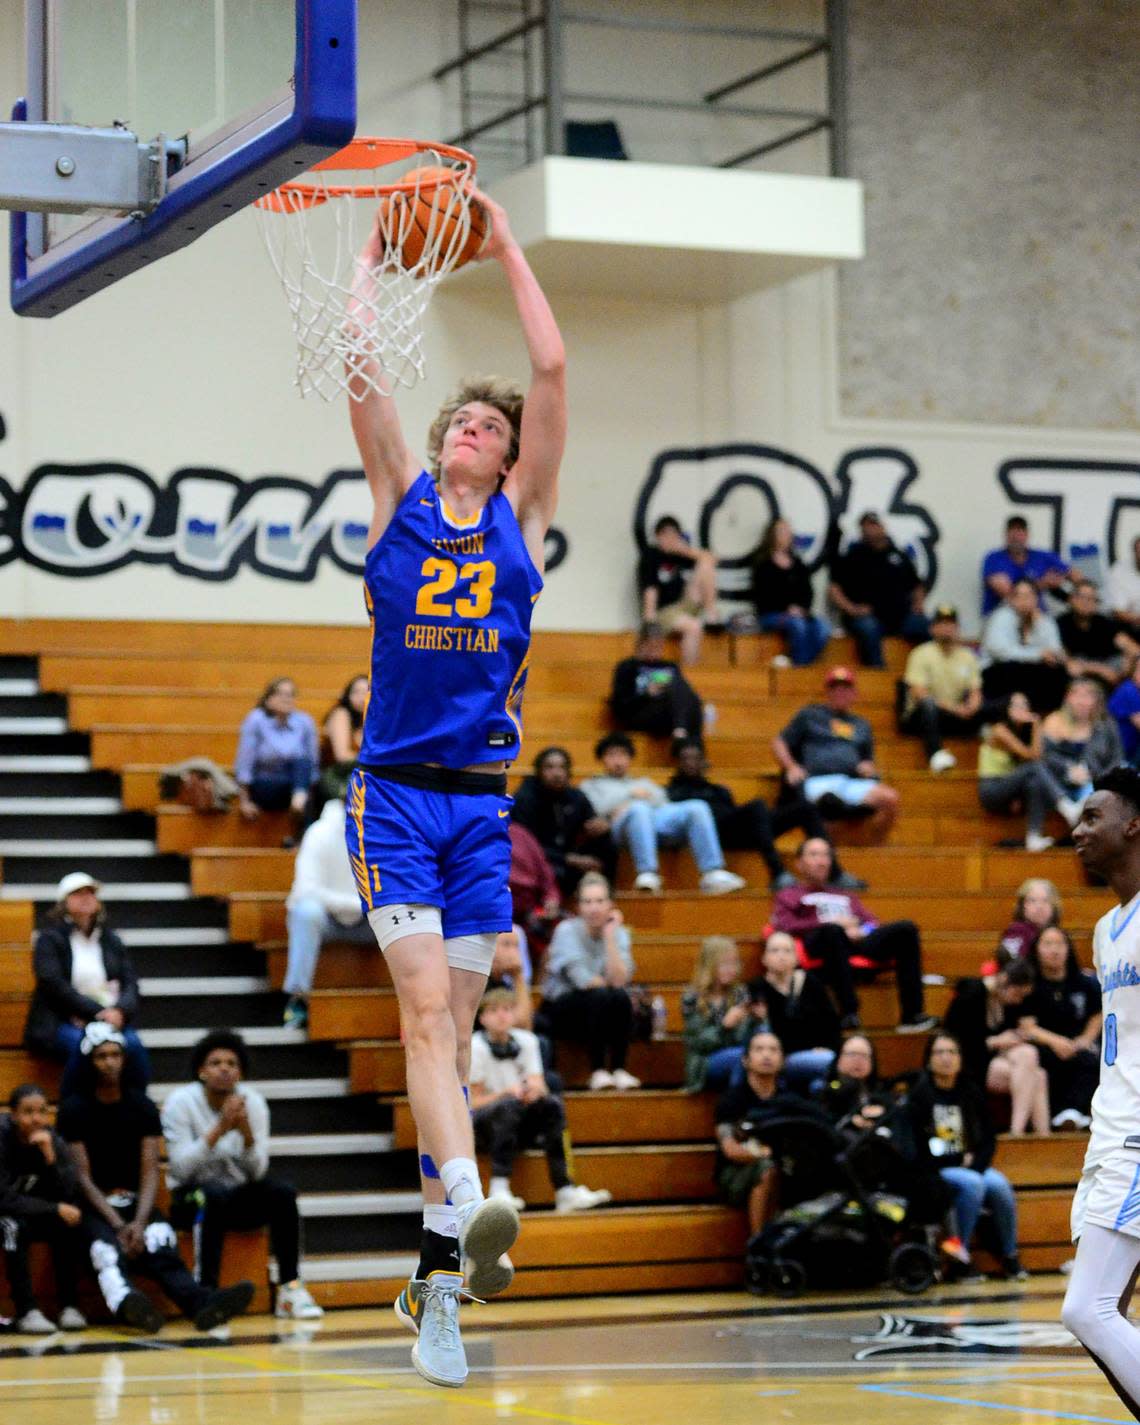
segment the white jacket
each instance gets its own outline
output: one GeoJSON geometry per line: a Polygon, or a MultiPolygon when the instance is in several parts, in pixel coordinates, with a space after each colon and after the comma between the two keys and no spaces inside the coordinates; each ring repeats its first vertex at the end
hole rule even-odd
{"type": "Polygon", "coordinates": [[[363,916],[345,841],[345,806],[334,798],[326,803],[318,820],[305,832],[296,856],[293,885],[286,904],[291,908],[301,900],[317,900],[334,919],[347,926],[359,923],[363,916]]]}

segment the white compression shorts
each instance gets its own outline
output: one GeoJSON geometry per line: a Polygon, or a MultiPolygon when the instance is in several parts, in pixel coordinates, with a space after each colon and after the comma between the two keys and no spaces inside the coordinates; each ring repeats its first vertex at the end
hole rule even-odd
{"type": "MultiPolygon", "coordinates": [[[[369,912],[368,919],[383,953],[399,939],[416,934],[431,934],[443,936],[440,910],[435,906],[398,904],[380,907],[369,912]]],[[[443,940],[448,966],[484,975],[489,974],[497,936],[493,933],[483,933],[443,940]]]]}

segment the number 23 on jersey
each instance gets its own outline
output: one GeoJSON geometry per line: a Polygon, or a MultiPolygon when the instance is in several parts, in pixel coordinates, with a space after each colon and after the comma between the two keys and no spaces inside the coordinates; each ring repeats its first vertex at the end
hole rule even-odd
{"type": "Polygon", "coordinates": [[[485,560],[457,564],[454,560],[431,556],[422,563],[421,576],[427,581],[419,589],[416,602],[416,615],[448,618],[455,614],[466,618],[483,619],[490,613],[497,570],[493,561],[485,560]],[[452,600],[447,598],[461,581],[469,581],[466,592],[452,600]]]}

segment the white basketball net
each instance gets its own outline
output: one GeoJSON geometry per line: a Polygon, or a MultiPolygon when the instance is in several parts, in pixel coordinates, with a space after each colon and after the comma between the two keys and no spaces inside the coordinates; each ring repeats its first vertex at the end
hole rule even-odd
{"type": "MultiPolygon", "coordinates": [[[[287,297],[297,346],[295,382],[302,396],[314,393],[327,401],[346,391],[357,401],[373,389],[389,396],[398,386],[412,387],[424,376],[423,317],[439,281],[459,263],[471,234],[473,158],[418,145],[398,162],[367,169],[357,164],[311,170],[302,181],[286,184],[254,205],[265,244],[287,297]],[[421,252],[411,266],[403,266],[405,242],[419,243],[420,229],[413,230],[420,203],[432,210],[421,252]],[[378,229],[377,261],[367,265],[360,254],[373,229],[378,229]],[[446,168],[454,177],[445,181],[415,176],[426,169],[446,168]],[[387,200],[396,184],[401,197],[387,200]]],[[[329,163],[338,161],[375,141],[358,140],[329,163]]]]}

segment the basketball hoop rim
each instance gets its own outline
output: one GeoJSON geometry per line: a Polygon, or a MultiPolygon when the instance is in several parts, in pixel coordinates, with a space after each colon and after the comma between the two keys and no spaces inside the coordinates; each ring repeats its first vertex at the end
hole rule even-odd
{"type": "MultiPolygon", "coordinates": [[[[457,161],[456,177],[468,184],[474,176],[478,162],[471,153],[457,146],[440,142],[406,139],[359,137],[334,154],[314,165],[310,172],[360,171],[366,169],[377,169],[421,153],[430,153],[457,161]]],[[[354,198],[373,200],[397,192],[433,192],[445,183],[443,177],[434,179],[421,176],[394,180],[386,183],[316,184],[291,180],[258,199],[254,206],[264,211],[295,215],[301,209],[319,207],[331,199],[354,198]]]]}

